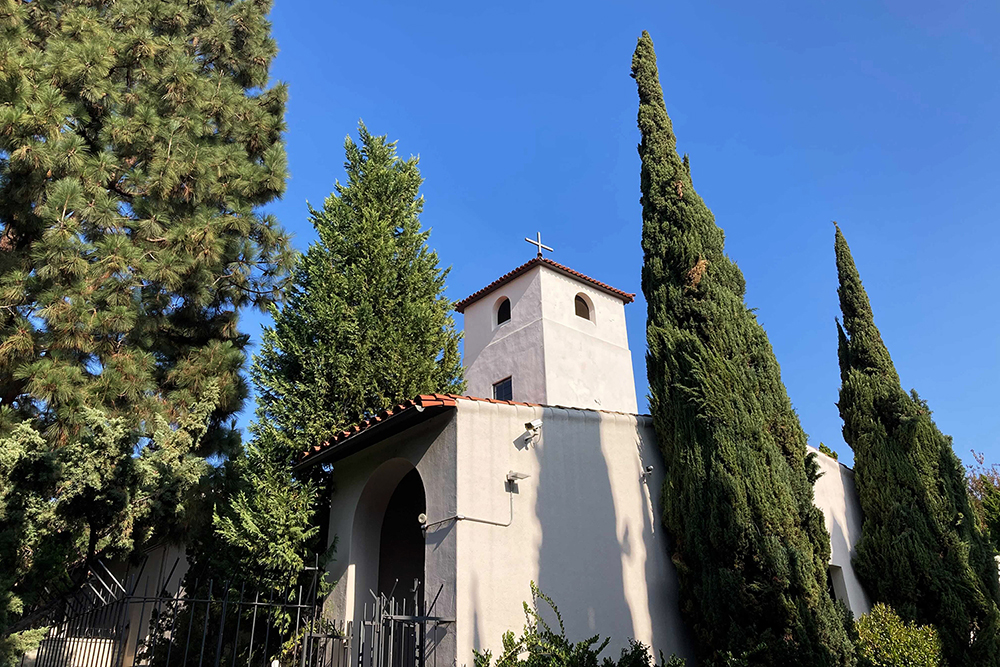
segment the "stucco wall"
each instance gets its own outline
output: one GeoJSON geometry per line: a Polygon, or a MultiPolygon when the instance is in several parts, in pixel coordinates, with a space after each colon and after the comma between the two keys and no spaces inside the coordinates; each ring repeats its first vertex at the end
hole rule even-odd
{"type": "Polygon", "coordinates": [[[631,355],[628,346],[623,302],[578,280],[544,267],[541,275],[543,324],[544,366],[547,404],[589,408],[634,413],[638,412],[631,355]],[[592,305],[590,321],[575,315],[575,297],[581,293],[592,305]]]}
{"type": "Polygon", "coordinates": [[[491,398],[493,383],[511,376],[515,401],[636,413],[637,409],[631,354],[628,348],[623,301],[583,282],[541,264],[468,306],[465,311],[465,363],[469,395],[491,398]],[[495,325],[496,305],[503,297],[511,300],[511,320],[503,325],[495,325]],[[575,315],[575,297],[581,293],[591,306],[591,320],[575,315]]]}
{"type": "MultiPolygon", "coordinates": [[[[357,621],[362,618],[363,605],[374,601],[369,590],[376,590],[381,526],[385,508],[398,481],[413,468],[417,469],[424,486],[427,514],[434,515],[454,515],[456,494],[455,411],[450,411],[335,463],[331,477],[336,489],[332,499],[330,517],[330,534],[337,537],[335,560],[327,565],[328,573],[338,583],[327,600],[325,612],[331,618],[357,621]]],[[[435,604],[425,611],[431,615],[453,618],[455,613],[456,540],[445,532],[427,538],[425,549],[425,598],[435,604]]],[[[428,659],[436,659],[438,664],[451,665],[455,654],[453,625],[430,630],[428,641],[428,659]]]]}
{"type": "Polygon", "coordinates": [[[542,324],[541,269],[536,267],[467,307],[464,314],[464,363],[466,367],[467,394],[492,399],[492,387],[494,383],[509,376],[513,377],[513,397],[519,402],[546,403],[542,324]],[[511,300],[511,320],[502,325],[495,325],[495,307],[502,297],[511,300]]]}
{"type": "MultiPolygon", "coordinates": [[[[511,525],[507,527],[458,520],[441,528],[457,535],[457,664],[471,664],[473,648],[500,651],[503,631],[519,631],[525,623],[521,602],[530,599],[529,581],[534,581],[558,604],[571,639],[580,640],[598,632],[613,638],[607,655],[616,655],[631,636],[668,654],[690,655],[677,608],[676,580],[657,507],[664,470],[650,425],[644,418],[591,411],[503,405],[459,400],[457,470],[458,514],[511,525]],[[537,418],[543,419],[541,440],[534,444],[526,444],[524,423],[537,418]],[[530,475],[509,494],[504,479],[510,470],[530,475]],[[648,480],[640,475],[647,464],[655,468],[648,480]]],[[[429,513],[429,521],[442,518],[429,513]]]]}
{"type": "Polygon", "coordinates": [[[861,535],[862,516],[851,470],[834,459],[811,447],[808,449],[816,454],[822,475],[814,486],[815,503],[824,513],[826,526],[831,538],[831,578],[837,597],[845,602],[856,617],[868,612],[870,608],[870,601],[855,574],[852,565],[855,546],[861,535]]]}

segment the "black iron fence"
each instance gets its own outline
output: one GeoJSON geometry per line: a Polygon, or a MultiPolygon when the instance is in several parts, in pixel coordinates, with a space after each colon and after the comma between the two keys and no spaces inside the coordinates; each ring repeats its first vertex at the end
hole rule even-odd
{"type": "Polygon", "coordinates": [[[166,590],[180,559],[164,577],[163,567],[157,577],[142,577],[142,570],[118,579],[100,562],[84,587],[39,623],[50,628],[37,650],[23,656],[21,667],[168,667],[193,665],[209,667],[424,667],[426,646],[434,644],[434,632],[454,620],[424,615],[419,601],[372,595],[374,601],[364,606],[361,620],[356,623],[333,622],[324,616],[320,569],[313,570],[308,584],[280,591],[261,592],[241,582],[212,579],[178,582],[173,592],[166,590]]]}
{"type": "Polygon", "coordinates": [[[22,667],[172,667],[176,665],[197,665],[201,667],[235,667],[241,665],[260,667],[349,667],[352,625],[324,618],[319,569],[313,571],[310,584],[279,591],[262,592],[240,582],[213,579],[188,581],[171,593],[162,585],[172,577],[143,578],[140,572],[119,580],[101,564],[84,587],[44,622],[50,629],[37,650],[22,657],[22,667]]]}

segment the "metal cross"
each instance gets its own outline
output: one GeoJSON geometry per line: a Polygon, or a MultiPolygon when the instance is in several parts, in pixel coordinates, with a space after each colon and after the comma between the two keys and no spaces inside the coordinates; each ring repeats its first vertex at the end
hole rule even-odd
{"type": "Polygon", "coordinates": [[[529,243],[533,245],[537,246],[537,257],[541,258],[543,249],[552,252],[554,251],[554,249],[543,244],[542,245],[540,232],[536,232],[536,240],[532,240],[526,237],[524,240],[529,243]]]}

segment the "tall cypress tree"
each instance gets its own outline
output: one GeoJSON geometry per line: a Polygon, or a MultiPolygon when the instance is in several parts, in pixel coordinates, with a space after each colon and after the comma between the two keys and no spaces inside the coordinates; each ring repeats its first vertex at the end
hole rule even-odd
{"type": "Polygon", "coordinates": [[[740,270],[724,253],[724,234],[692,185],[688,160],[678,157],[674,132],[663,101],[652,41],[645,31],[638,41],[631,70],[638,84],[644,264],[641,283],[648,303],[647,358],[651,411],[666,465],[666,481],[663,489],[664,521],[673,538],[673,559],[679,576],[682,613],[692,629],[699,655],[709,664],[721,664],[727,656],[745,656],[753,665],[851,665],[855,660],[842,615],[827,592],[826,579],[830,547],[821,512],[812,504],[816,462],[806,456],[806,439],[781,381],[779,368],[764,330],[744,302],[745,282],[740,270]]]}
{"type": "Polygon", "coordinates": [[[927,405],[916,393],[904,391],[887,349],[874,322],[871,307],[848,246],[838,226],[834,237],[843,325],[837,324],[842,384],[839,403],[845,440],[854,450],[855,478],[864,520],[854,562],[855,571],[875,601],[890,604],[904,619],[937,626],[950,667],[1000,665],[1000,591],[994,552],[979,527],[967,491],[963,466],[953,451],[951,440],[936,428],[927,405]]]}
{"type": "Polygon", "coordinates": [[[248,392],[242,371],[248,337],[238,329],[239,311],[250,306],[265,307],[279,295],[293,256],[278,223],[258,210],[283,192],[286,170],[283,141],[285,86],[269,84],[269,65],[277,50],[266,19],[269,0],[6,0],[0,10],[0,438],[0,652],[8,634],[27,623],[23,610],[80,583],[93,559],[102,554],[122,555],[189,522],[201,493],[193,492],[210,468],[209,458],[237,451],[240,439],[232,423],[248,392]]]}
{"type": "Polygon", "coordinates": [[[265,330],[262,347],[250,371],[258,393],[258,419],[275,430],[276,445],[290,455],[321,442],[331,434],[385,408],[423,393],[464,391],[458,345],[461,337],[450,314],[452,304],[443,294],[447,272],[439,267],[437,254],[426,246],[429,230],[422,230],[419,218],[424,202],[418,191],[422,182],[416,157],[401,159],[385,136],[374,136],[360,123],[359,144],[348,138],[345,143],[347,183],[338,183],[321,210],[311,210],[311,219],[319,237],[297,264],[286,305],[273,309],[274,326],[265,330]]]}

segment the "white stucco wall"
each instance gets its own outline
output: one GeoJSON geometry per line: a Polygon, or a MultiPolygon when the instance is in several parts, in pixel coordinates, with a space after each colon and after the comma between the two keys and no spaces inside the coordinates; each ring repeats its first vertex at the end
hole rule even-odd
{"type": "MultiPolygon", "coordinates": [[[[338,537],[338,550],[330,571],[339,582],[328,602],[327,614],[337,619],[356,620],[377,584],[379,536],[384,509],[398,481],[415,466],[425,487],[429,523],[425,546],[425,598],[431,615],[455,619],[455,623],[434,628],[428,650],[440,665],[471,665],[473,649],[489,649],[498,656],[504,631],[520,632],[525,623],[522,603],[529,600],[531,580],[558,604],[570,639],[580,640],[598,633],[612,638],[607,655],[616,655],[632,636],[657,650],[692,658],[691,646],[678,610],[676,575],[659,509],[664,468],[649,417],[609,412],[458,399],[457,407],[333,464],[335,487],[329,530],[338,537]],[[541,437],[530,443],[524,423],[541,418],[541,437]],[[529,476],[510,487],[505,483],[509,470],[529,476]],[[653,466],[652,475],[643,476],[645,466],[653,466]]],[[[861,519],[851,471],[826,455],[817,456],[822,474],[815,487],[816,504],[824,513],[832,541],[831,563],[839,578],[833,580],[837,594],[857,616],[869,611],[869,602],[851,567],[852,551],[860,535],[861,519]]]]}
{"type": "Polygon", "coordinates": [[[623,301],[593,287],[587,282],[555,270],[543,264],[532,269],[465,308],[465,361],[469,395],[491,398],[493,383],[511,376],[515,401],[636,413],[637,406],[631,356],[628,348],[623,301]],[[511,300],[511,321],[499,326],[495,324],[496,305],[503,297],[511,300]],[[575,315],[575,297],[581,293],[592,306],[590,321],[575,315]]]}
{"type": "MultiPolygon", "coordinates": [[[[510,521],[510,527],[490,525],[463,520],[438,528],[457,535],[457,574],[456,595],[458,664],[471,664],[473,647],[500,653],[502,634],[509,629],[519,633],[525,621],[521,602],[529,600],[531,580],[558,604],[569,636],[576,641],[598,633],[613,638],[607,655],[616,655],[631,636],[667,654],[691,655],[678,612],[676,579],[659,516],[659,496],[664,471],[651,426],[643,417],[570,409],[515,406],[463,400],[458,401],[457,506],[461,515],[503,523],[510,521]],[[542,436],[536,444],[526,444],[524,422],[542,418],[542,436]],[[508,493],[504,477],[512,470],[530,476],[518,482],[513,494],[508,493]],[[647,464],[655,467],[647,480],[641,473],[647,464]]],[[[429,514],[430,521],[442,518],[429,514]]]]}
{"type": "MultiPolygon", "coordinates": [[[[334,463],[331,478],[336,488],[331,503],[329,534],[338,538],[334,561],[327,565],[329,576],[338,582],[327,601],[325,613],[332,618],[358,622],[362,617],[363,605],[374,601],[369,591],[377,590],[380,535],[384,511],[400,479],[415,467],[424,485],[427,513],[434,516],[454,514],[456,495],[456,424],[453,410],[334,463]]],[[[425,610],[430,615],[453,618],[455,614],[456,541],[444,532],[425,540],[425,597],[434,599],[434,607],[425,610]]],[[[428,642],[428,659],[438,660],[436,664],[452,665],[455,654],[454,625],[432,629],[428,642]]]]}
{"type": "Polygon", "coordinates": [[[821,453],[815,448],[809,447],[810,451],[816,453],[822,475],[814,486],[815,503],[824,513],[826,526],[831,538],[831,578],[837,597],[845,602],[856,618],[870,610],[870,602],[853,569],[852,563],[855,547],[861,535],[862,515],[854,483],[853,472],[833,458],[821,453]]]}
{"type": "Polygon", "coordinates": [[[631,354],[628,347],[623,300],[591,287],[588,283],[544,267],[541,274],[544,351],[545,362],[544,366],[547,404],[591,408],[636,414],[637,406],[631,354]],[[590,321],[575,315],[575,297],[581,293],[592,305],[590,321]]]}
{"type": "Polygon", "coordinates": [[[492,399],[492,384],[507,377],[512,377],[514,399],[521,402],[547,403],[544,366],[542,319],[541,270],[536,267],[468,306],[464,313],[464,360],[468,395],[492,399]],[[511,301],[511,319],[498,327],[495,323],[496,305],[503,297],[511,301]]]}

